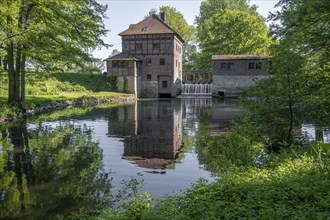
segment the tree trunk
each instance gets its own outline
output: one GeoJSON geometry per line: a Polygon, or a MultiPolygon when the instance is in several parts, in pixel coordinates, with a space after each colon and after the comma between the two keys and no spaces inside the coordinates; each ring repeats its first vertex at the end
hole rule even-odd
{"type": "MultiPolygon", "coordinates": [[[[9,84],[8,99],[8,103],[11,104],[15,104],[20,102],[20,98],[19,87],[20,86],[19,75],[20,73],[18,68],[17,67],[19,61],[16,60],[16,71],[15,68],[14,45],[14,43],[10,35],[13,33],[9,33],[8,35],[9,43],[7,43],[6,52],[7,50],[7,59],[8,71],[7,69],[8,74],[9,84]]],[[[7,23],[10,27],[12,24],[13,20],[11,16],[7,16],[7,23]]],[[[20,51],[18,54],[17,52],[17,56],[20,56],[20,51]]]]}
{"type": "Polygon", "coordinates": [[[9,82],[8,99],[8,103],[11,104],[15,103],[15,78],[14,59],[13,43],[11,40],[7,47],[7,63],[8,71],[7,69],[9,82]]]}
{"type": "Polygon", "coordinates": [[[21,96],[20,90],[21,84],[20,86],[21,81],[20,80],[21,62],[21,45],[19,44],[17,44],[16,56],[15,63],[15,75],[14,80],[15,80],[14,84],[15,90],[14,99],[15,97],[15,102],[20,103],[21,101],[20,94],[21,96]]]}
{"type": "Polygon", "coordinates": [[[24,45],[23,47],[22,57],[21,64],[21,104],[23,109],[25,109],[25,81],[26,73],[25,69],[26,57],[26,53],[25,49],[26,49],[24,45]]]}
{"type": "Polygon", "coordinates": [[[289,73],[287,76],[288,88],[289,108],[289,127],[287,137],[287,142],[290,146],[292,144],[293,136],[294,117],[293,110],[292,90],[291,89],[291,82],[289,73]]]}

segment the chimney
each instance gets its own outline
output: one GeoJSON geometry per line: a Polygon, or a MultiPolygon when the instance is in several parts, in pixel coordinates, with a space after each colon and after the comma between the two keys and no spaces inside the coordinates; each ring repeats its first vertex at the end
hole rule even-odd
{"type": "Polygon", "coordinates": [[[166,13],[165,12],[161,12],[160,15],[161,20],[165,23],[166,23],[166,13]]]}

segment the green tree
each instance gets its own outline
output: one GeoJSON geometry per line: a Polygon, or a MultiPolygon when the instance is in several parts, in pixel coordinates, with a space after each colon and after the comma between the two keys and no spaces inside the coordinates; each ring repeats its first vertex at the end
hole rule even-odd
{"type": "Polygon", "coordinates": [[[90,62],[96,61],[90,54],[91,49],[106,45],[101,39],[106,33],[103,21],[107,7],[99,4],[94,0],[76,0],[78,1],[64,0],[60,1],[54,0],[8,0],[0,2],[0,28],[3,30],[0,34],[1,55],[5,58],[9,81],[8,103],[13,103],[24,104],[25,98],[25,70],[27,61],[48,70],[66,67],[70,68],[75,67],[83,67],[90,62]]]}
{"type": "Polygon", "coordinates": [[[277,150],[281,148],[289,146],[293,143],[294,133],[294,128],[300,125],[299,117],[301,114],[300,104],[302,100],[301,92],[302,94],[303,83],[301,79],[303,59],[300,55],[293,51],[291,51],[289,47],[290,46],[280,45],[273,46],[272,53],[273,54],[272,63],[275,65],[269,70],[273,73],[273,77],[268,80],[260,81],[258,87],[251,89],[248,93],[248,97],[256,97],[253,99],[248,98],[245,103],[248,108],[254,122],[259,128],[260,135],[263,136],[263,141],[270,150],[277,150]]]}
{"type": "Polygon", "coordinates": [[[198,33],[201,33],[203,29],[203,25],[206,21],[208,19],[217,13],[222,13],[226,10],[228,9],[242,11],[255,11],[256,7],[257,6],[250,7],[246,0],[238,0],[234,1],[230,0],[206,0],[201,3],[199,15],[196,18],[197,29],[198,33]]]}
{"type": "Polygon", "coordinates": [[[295,51],[305,58],[305,61],[301,68],[302,68],[303,72],[300,80],[304,81],[303,89],[301,95],[304,96],[303,102],[307,105],[314,106],[325,109],[329,107],[330,103],[330,74],[330,42],[329,38],[330,34],[330,3],[326,0],[309,1],[307,0],[281,0],[276,6],[281,6],[281,10],[274,14],[271,14],[269,17],[273,22],[271,29],[273,36],[281,40],[281,44],[286,45],[293,51],[295,51]]]}
{"type": "Polygon", "coordinates": [[[197,36],[200,44],[201,54],[197,57],[199,68],[204,69],[211,69],[211,56],[215,54],[263,54],[268,53],[268,48],[270,45],[271,41],[268,35],[268,30],[263,17],[258,14],[255,6],[250,7],[245,0],[236,1],[220,0],[210,0],[208,1],[202,2],[200,9],[200,15],[196,17],[197,31],[197,36]]]}
{"type": "Polygon", "coordinates": [[[278,6],[282,6],[281,10],[269,16],[273,21],[271,32],[278,44],[274,46],[272,52],[273,74],[273,78],[262,83],[249,94],[256,98],[247,100],[249,111],[253,114],[256,124],[261,127],[270,148],[276,149],[287,147],[293,144],[294,134],[294,128],[305,122],[321,125],[328,123],[330,104],[330,61],[329,56],[330,42],[328,36],[330,36],[329,22],[330,20],[330,7],[327,1],[323,0],[316,1],[298,0],[284,0],[279,2],[278,6]]]}
{"type": "Polygon", "coordinates": [[[113,51],[112,49],[111,56],[114,56],[120,53],[121,52],[117,49],[114,49],[113,51]]]}

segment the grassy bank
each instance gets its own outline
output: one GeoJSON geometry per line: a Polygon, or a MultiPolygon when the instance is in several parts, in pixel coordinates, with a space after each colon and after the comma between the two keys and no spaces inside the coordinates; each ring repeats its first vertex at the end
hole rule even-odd
{"type": "Polygon", "coordinates": [[[127,196],[128,198],[121,207],[100,209],[100,212],[92,212],[78,213],[70,217],[73,219],[150,219],[169,220],[176,219],[180,220],[201,219],[330,219],[330,194],[329,190],[330,184],[329,145],[316,143],[300,152],[293,150],[276,154],[271,154],[264,167],[260,168],[256,167],[249,167],[247,170],[233,169],[229,172],[221,174],[221,178],[212,183],[208,183],[202,180],[190,188],[182,195],[171,196],[164,198],[152,199],[146,194],[137,193],[127,196]]]}
{"type": "MultiPolygon", "coordinates": [[[[100,211],[77,213],[71,217],[75,219],[168,219],[188,220],[193,219],[330,219],[330,143],[315,142],[294,144],[290,148],[284,149],[279,152],[267,152],[262,144],[255,141],[249,128],[246,134],[240,127],[234,126],[226,135],[203,137],[211,140],[211,144],[217,152],[209,152],[209,154],[215,154],[208,159],[214,159],[214,166],[219,166],[219,178],[211,183],[201,180],[181,195],[170,196],[163,198],[151,198],[148,194],[135,191],[122,197],[124,201],[120,207],[113,207],[101,208],[100,211]]],[[[203,149],[209,149],[202,140],[203,149]]],[[[132,185],[133,189],[138,187],[132,185]]]]}
{"type": "MultiPolygon", "coordinates": [[[[126,94],[107,91],[99,92],[93,92],[100,78],[100,74],[65,73],[33,73],[28,73],[26,80],[26,109],[32,114],[35,109],[38,112],[53,108],[54,107],[58,108],[65,107],[69,105],[77,105],[113,102],[118,100],[121,101],[134,97],[130,94],[126,94]],[[48,107],[46,109],[41,107],[48,107]]],[[[0,119],[10,119],[22,113],[22,110],[14,106],[7,105],[8,87],[8,79],[5,72],[0,72],[0,119]]]]}

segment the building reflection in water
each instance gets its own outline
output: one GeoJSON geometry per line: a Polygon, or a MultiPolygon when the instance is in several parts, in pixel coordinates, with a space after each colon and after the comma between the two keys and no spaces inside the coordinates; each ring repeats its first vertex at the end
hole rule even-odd
{"type": "Polygon", "coordinates": [[[239,106],[239,101],[236,99],[229,99],[223,100],[208,98],[188,98],[182,99],[183,113],[184,133],[189,136],[195,136],[203,130],[207,135],[217,135],[226,132],[226,129],[230,126],[231,120],[242,115],[245,110],[239,106]],[[203,128],[200,127],[203,126],[203,128]]]}
{"type": "Polygon", "coordinates": [[[153,169],[164,169],[177,158],[181,148],[182,148],[182,117],[181,104],[180,100],[172,99],[167,100],[161,100],[157,102],[151,101],[140,101],[135,104],[111,109],[109,117],[109,125],[108,127],[110,136],[115,136],[124,138],[124,148],[123,159],[132,161],[141,167],[153,169]]]}

